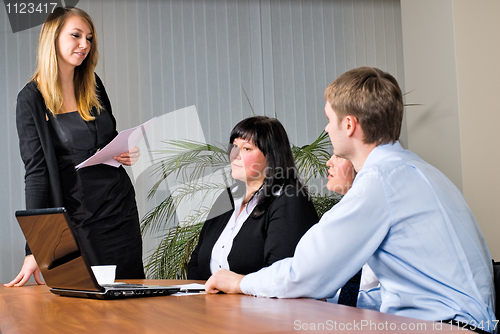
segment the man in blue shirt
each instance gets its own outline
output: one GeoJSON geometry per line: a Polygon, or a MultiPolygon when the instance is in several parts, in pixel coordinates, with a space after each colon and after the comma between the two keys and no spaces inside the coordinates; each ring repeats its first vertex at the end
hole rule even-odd
{"type": "Polygon", "coordinates": [[[213,292],[243,293],[258,296],[286,298],[306,297],[317,298],[330,298],[367,262],[380,282],[380,289],[375,290],[381,303],[379,311],[431,321],[454,320],[491,331],[496,324],[494,313],[493,276],[491,257],[477,222],[459,190],[439,171],[411,152],[403,149],[398,142],[403,116],[403,102],[401,90],[393,76],[375,68],[363,67],[346,72],[329,85],[325,93],[325,112],[329,122],[325,129],[329,135],[336,155],[350,160],[358,174],[349,192],[304,235],[296,247],[294,257],[281,260],[257,272],[244,276],[223,270],[215,273],[206,283],[206,291],[213,292]]]}

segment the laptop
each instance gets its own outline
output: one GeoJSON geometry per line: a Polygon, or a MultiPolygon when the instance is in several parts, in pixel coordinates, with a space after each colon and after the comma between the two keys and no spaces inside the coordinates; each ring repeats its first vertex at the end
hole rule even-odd
{"type": "Polygon", "coordinates": [[[52,293],[65,296],[101,299],[115,299],[133,297],[146,297],[170,295],[179,291],[179,287],[157,286],[151,286],[138,284],[115,283],[107,285],[99,285],[80,245],[77,234],[64,207],[54,208],[16,211],[15,215],[23,232],[47,285],[52,293]]]}

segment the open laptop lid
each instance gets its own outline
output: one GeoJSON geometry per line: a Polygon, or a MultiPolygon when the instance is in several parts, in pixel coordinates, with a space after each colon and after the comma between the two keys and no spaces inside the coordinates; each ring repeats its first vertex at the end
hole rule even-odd
{"type": "Polygon", "coordinates": [[[69,222],[69,217],[64,208],[50,208],[46,209],[41,209],[17,211],[15,214],[21,228],[47,285],[52,288],[101,292],[105,290],[97,282],[92,272],[90,267],[82,253],[69,222]]]}

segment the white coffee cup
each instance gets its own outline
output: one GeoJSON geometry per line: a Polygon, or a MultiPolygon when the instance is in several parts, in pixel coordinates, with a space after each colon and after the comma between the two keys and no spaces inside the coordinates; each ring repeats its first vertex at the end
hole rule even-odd
{"type": "Polygon", "coordinates": [[[105,284],[111,284],[115,282],[116,265],[102,265],[98,266],[91,266],[97,281],[100,285],[105,284]]]}

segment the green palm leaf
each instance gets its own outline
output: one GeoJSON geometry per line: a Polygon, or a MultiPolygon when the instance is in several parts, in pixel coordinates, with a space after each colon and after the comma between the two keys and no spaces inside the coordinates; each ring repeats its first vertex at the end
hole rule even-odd
{"type": "Polygon", "coordinates": [[[303,147],[292,146],[292,150],[297,168],[304,179],[305,183],[309,182],[310,179],[314,177],[327,177],[327,170],[326,163],[331,156],[329,149],[331,145],[327,134],[324,130],[317,139],[312,144],[301,146],[303,147]]]}
{"type": "Polygon", "coordinates": [[[160,186],[170,175],[175,174],[178,180],[180,178],[186,182],[191,182],[209,174],[225,168],[229,166],[229,160],[226,148],[221,145],[217,146],[193,141],[185,141],[170,141],[165,143],[172,147],[162,150],[154,151],[153,154],[162,158],[156,159],[153,165],[152,174],[158,179],[148,194],[148,199],[154,196],[160,186]]]}
{"type": "Polygon", "coordinates": [[[342,197],[342,195],[336,193],[329,195],[322,195],[316,194],[312,195],[312,200],[317,213],[319,218],[320,218],[324,215],[323,214],[330,210],[335,204],[339,202],[342,197]]]}
{"type": "Polygon", "coordinates": [[[187,276],[187,265],[190,255],[196,246],[203,223],[198,223],[193,225],[177,226],[168,230],[168,232],[163,238],[160,244],[153,254],[147,258],[145,268],[147,276],[156,279],[168,278],[175,279],[185,279],[187,276]]]}
{"type": "Polygon", "coordinates": [[[212,199],[223,189],[227,187],[225,184],[206,182],[190,182],[192,183],[187,183],[177,188],[159,204],[144,216],[141,225],[141,230],[143,234],[149,231],[156,232],[165,229],[168,225],[169,222],[175,219],[177,210],[182,202],[192,199],[195,195],[202,194],[201,202],[204,202],[208,195],[212,195],[212,199]]]}

